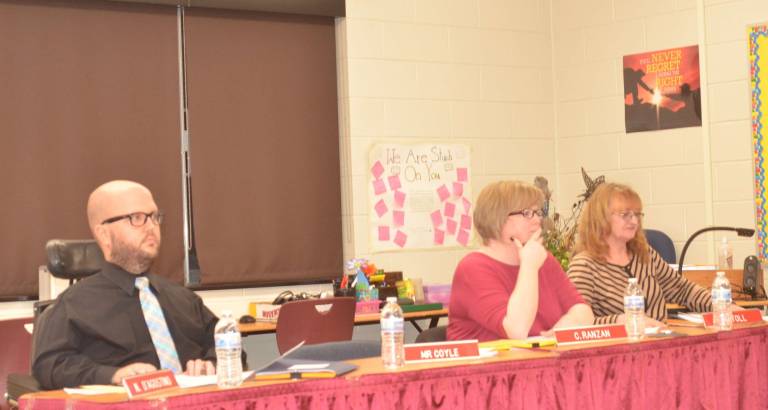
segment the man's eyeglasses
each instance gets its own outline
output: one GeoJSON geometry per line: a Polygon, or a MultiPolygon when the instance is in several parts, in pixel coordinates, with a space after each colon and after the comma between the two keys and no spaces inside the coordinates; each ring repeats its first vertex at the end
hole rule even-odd
{"type": "Polygon", "coordinates": [[[521,215],[525,217],[527,219],[531,219],[535,216],[534,215],[539,217],[542,218],[544,217],[544,211],[540,209],[533,210],[531,209],[523,209],[523,210],[511,212],[507,215],[510,216],[517,215],[521,215]]]}
{"type": "Polygon", "coordinates": [[[629,222],[636,217],[638,221],[639,220],[640,220],[644,217],[644,213],[640,212],[628,211],[624,211],[620,212],[614,212],[613,214],[618,216],[624,220],[624,221],[629,222]]]}
{"type": "Polygon", "coordinates": [[[156,225],[160,225],[163,220],[163,213],[159,212],[146,213],[142,212],[136,212],[130,214],[117,216],[109,218],[104,220],[101,224],[110,224],[124,219],[128,219],[131,225],[135,227],[140,227],[146,224],[147,220],[151,219],[156,225]]]}

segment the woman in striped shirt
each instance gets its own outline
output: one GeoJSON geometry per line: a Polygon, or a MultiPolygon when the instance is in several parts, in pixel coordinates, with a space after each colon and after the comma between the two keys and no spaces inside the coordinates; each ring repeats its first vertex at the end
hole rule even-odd
{"type": "Polygon", "coordinates": [[[638,194],[628,186],[614,183],[603,183],[593,193],[586,204],[579,221],[576,254],[569,267],[568,275],[586,302],[591,305],[595,316],[595,323],[624,323],[624,312],[623,298],[628,282],[628,278],[635,277],[645,296],[645,312],[647,317],[654,320],[646,320],[646,326],[656,326],[667,319],[666,303],[677,303],[699,313],[712,309],[709,291],[689,281],[675,272],[647,242],[642,229],[642,202],[638,194]]]}

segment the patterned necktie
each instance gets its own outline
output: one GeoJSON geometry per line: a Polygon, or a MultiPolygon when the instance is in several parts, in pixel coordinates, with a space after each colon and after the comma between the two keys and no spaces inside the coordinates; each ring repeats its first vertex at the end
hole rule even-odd
{"type": "Polygon", "coordinates": [[[143,314],[160,362],[161,368],[171,370],[175,373],[181,373],[182,370],[176,349],[158,300],[149,287],[149,282],[147,277],[136,277],[135,284],[136,288],[139,289],[139,296],[143,314]]]}

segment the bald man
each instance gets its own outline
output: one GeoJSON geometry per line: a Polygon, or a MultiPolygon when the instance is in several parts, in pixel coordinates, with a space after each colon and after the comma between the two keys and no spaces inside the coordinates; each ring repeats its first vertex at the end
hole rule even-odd
{"type": "MultiPolygon", "coordinates": [[[[160,226],[162,219],[151,193],[146,187],[132,181],[111,181],[100,186],[90,195],[87,206],[88,222],[93,235],[104,254],[106,262],[101,271],[80,281],[62,293],[51,308],[45,327],[35,330],[36,351],[33,360],[33,374],[43,388],[52,389],[88,384],[120,384],[124,378],[157,370],[161,366],[190,375],[215,374],[215,353],[213,333],[217,319],[196,294],[187,289],[148,272],[158,255],[161,242],[160,226]],[[162,310],[159,321],[166,323],[165,339],[150,331],[146,323],[146,293],[141,298],[137,284],[145,280],[136,278],[147,278],[150,290],[162,310]]],[[[155,308],[153,319],[158,320],[155,308]]]]}

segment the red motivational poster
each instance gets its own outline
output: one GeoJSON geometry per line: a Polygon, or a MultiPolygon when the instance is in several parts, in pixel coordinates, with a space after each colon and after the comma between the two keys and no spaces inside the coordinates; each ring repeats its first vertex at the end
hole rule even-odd
{"type": "Polygon", "coordinates": [[[627,133],[665,129],[701,126],[701,99],[698,46],[684,47],[624,56],[623,65],[625,124],[627,133]]]}

